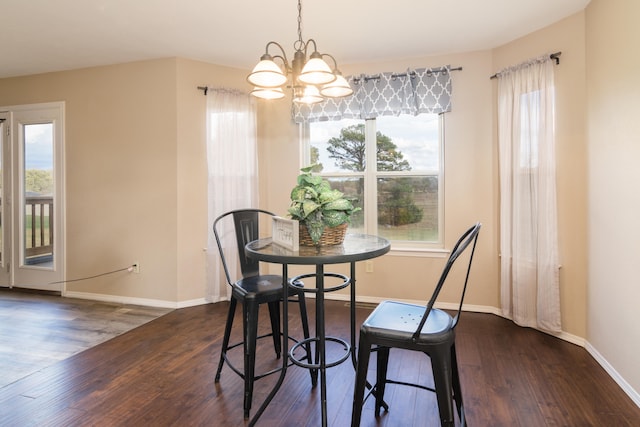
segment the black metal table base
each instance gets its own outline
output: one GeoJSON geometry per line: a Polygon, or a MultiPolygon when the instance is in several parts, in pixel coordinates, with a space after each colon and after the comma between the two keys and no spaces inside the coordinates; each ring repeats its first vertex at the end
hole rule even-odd
{"type": "MultiPolygon", "coordinates": [[[[322,426],[327,427],[327,402],[326,369],[339,365],[350,357],[355,367],[355,263],[351,262],[351,277],[335,273],[325,273],[323,264],[316,265],[316,274],[307,274],[295,277],[291,282],[297,281],[306,277],[315,277],[316,283],[316,288],[305,288],[304,292],[316,293],[316,336],[301,341],[293,345],[289,351],[287,340],[283,340],[283,353],[288,355],[288,359],[295,365],[308,369],[317,370],[319,376],[322,426]],[[350,322],[351,344],[341,338],[326,336],[324,310],[325,293],[345,288],[351,284],[350,322]],[[314,362],[304,361],[303,357],[295,357],[294,352],[299,348],[305,346],[310,343],[315,343],[315,358],[314,362]],[[326,348],[327,341],[340,344],[344,349],[344,354],[331,361],[327,361],[326,348]],[[325,288],[325,277],[338,278],[343,282],[336,286],[325,288]]],[[[253,426],[257,421],[271,401],[281,386],[286,374],[286,361],[283,365],[277,384],[250,421],[249,426],[253,426]]],[[[286,303],[282,311],[283,319],[288,319],[288,309],[286,303]]],[[[288,338],[288,327],[287,322],[283,322],[283,335],[288,338]]],[[[283,263],[283,278],[288,277],[288,266],[283,263]]],[[[288,283],[285,278],[285,285],[288,283]]]]}
{"type": "Polygon", "coordinates": [[[319,373],[322,427],[327,427],[327,402],[326,369],[345,362],[351,354],[352,365],[356,367],[356,314],[355,310],[356,296],[356,262],[381,256],[390,250],[390,244],[386,239],[362,234],[348,234],[343,244],[324,248],[314,247],[302,247],[296,252],[273,245],[270,238],[256,240],[245,247],[245,254],[261,261],[282,264],[283,290],[283,301],[287,300],[289,281],[288,264],[305,265],[315,265],[315,274],[310,273],[292,278],[292,283],[307,277],[315,277],[315,288],[303,288],[304,292],[316,293],[316,336],[293,346],[289,352],[288,311],[288,304],[283,304],[282,315],[283,322],[282,327],[282,353],[286,355],[283,359],[279,377],[274,387],[249,422],[249,426],[254,426],[282,386],[290,360],[293,364],[312,370],[312,384],[319,373]],[[350,285],[350,344],[339,338],[326,336],[324,310],[325,293],[345,288],[350,285]],[[299,357],[291,357],[297,348],[315,343],[315,361],[303,362],[299,357]],[[331,361],[327,361],[326,352],[326,342],[337,343],[344,347],[345,353],[331,361]],[[350,263],[350,276],[333,273],[325,273],[324,269],[325,265],[350,263]],[[340,278],[343,282],[335,286],[325,286],[325,278],[340,278]]]}

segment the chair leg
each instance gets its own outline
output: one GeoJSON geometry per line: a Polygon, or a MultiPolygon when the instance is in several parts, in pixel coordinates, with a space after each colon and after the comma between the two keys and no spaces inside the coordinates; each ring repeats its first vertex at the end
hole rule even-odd
{"type": "Polygon", "coordinates": [[[257,338],[258,312],[259,306],[255,300],[248,299],[243,306],[243,320],[244,344],[244,417],[249,418],[252,400],[253,388],[255,373],[256,344],[257,338]]]}
{"type": "Polygon", "coordinates": [[[461,427],[466,427],[466,418],[464,414],[464,407],[459,376],[459,371],[457,361],[457,357],[455,347],[455,343],[451,350],[452,379],[453,394],[453,398],[456,404],[456,405],[461,427]]]}
{"type": "Polygon", "coordinates": [[[445,349],[441,349],[430,354],[436,394],[441,423],[442,426],[454,426],[453,396],[451,362],[452,358],[450,348],[448,347],[445,349]]]}
{"type": "MultiPolygon", "coordinates": [[[[300,291],[298,294],[298,299],[301,319],[303,330],[303,335],[304,339],[308,339],[310,336],[308,319],[304,292],[300,291]]],[[[318,369],[309,369],[311,377],[312,387],[314,387],[317,385],[318,373],[318,369]]],[[[307,362],[312,363],[311,345],[308,341],[305,347],[307,356],[307,362]]]]}
{"type": "Polygon", "coordinates": [[[371,345],[366,338],[365,334],[361,332],[360,337],[356,370],[356,378],[354,388],[354,393],[352,413],[351,427],[359,427],[361,418],[364,396],[367,380],[367,374],[371,349],[371,345]]]}
{"type": "Polygon", "coordinates": [[[281,349],[280,308],[280,302],[278,301],[268,303],[272,332],[272,336],[274,347],[275,352],[278,359],[281,357],[281,349]]]}
{"type": "Polygon", "coordinates": [[[376,384],[374,389],[375,401],[375,414],[377,417],[380,413],[380,409],[384,406],[384,398],[387,376],[387,372],[390,349],[387,347],[379,347],[377,350],[377,365],[376,384]]]}
{"type": "Polygon", "coordinates": [[[215,377],[215,382],[219,382],[226,354],[228,348],[231,331],[234,317],[237,304],[236,298],[232,296],[230,302],[228,313],[223,340],[218,366],[215,377]]]}

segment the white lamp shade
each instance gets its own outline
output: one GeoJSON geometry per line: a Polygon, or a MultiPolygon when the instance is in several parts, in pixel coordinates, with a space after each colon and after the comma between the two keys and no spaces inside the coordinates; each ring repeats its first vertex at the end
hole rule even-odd
{"type": "Polygon", "coordinates": [[[333,81],[337,78],[323,59],[319,57],[311,57],[304,66],[298,78],[302,82],[307,84],[320,85],[326,84],[333,81]]]}
{"type": "Polygon", "coordinates": [[[333,82],[329,83],[325,85],[320,89],[320,93],[325,97],[336,98],[345,97],[353,94],[353,90],[347,81],[343,76],[338,74],[333,82]]]}
{"type": "Polygon", "coordinates": [[[254,68],[251,74],[247,78],[248,81],[255,86],[267,88],[275,88],[283,85],[287,80],[286,76],[273,60],[261,60],[254,68]]]}
{"type": "Polygon", "coordinates": [[[266,88],[256,87],[251,91],[251,95],[252,95],[258,98],[270,100],[275,99],[282,99],[285,95],[281,87],[273,88],[266,88]]]}
{"type": "Polygon", "coordinates": [[[296,94],[293,100],[295,103],[304,104],[313,104],[318,103],[324,100],[324,99],[320,94],[316,86],[305,86],[304,88],[300,88],[300,92],[296,91],[296,94]]]}

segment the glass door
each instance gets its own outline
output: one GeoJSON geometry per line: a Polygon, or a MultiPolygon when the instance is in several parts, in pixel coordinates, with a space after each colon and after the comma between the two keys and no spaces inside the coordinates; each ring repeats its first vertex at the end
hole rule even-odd
{"type": "Polygon", "coordinates": [[[9,286],[52,291],[62,291],[63,269],[62,254],[63,235],[62,228],[63,210],[62,195],[64,186],[62,182],[63,138],[63,103],[14,107],[10,113],[9,130],[5,132],[5,141],[10,140],[10,156],[5,149],[2,164],[3,169],[11,169],[3,175],[10,177],[10,188],[3,184],[3,214],[9,210],[12,220],[8,223],[3,215],[2,227],[3,245],[2,262],[8,273],[9,286]]]}

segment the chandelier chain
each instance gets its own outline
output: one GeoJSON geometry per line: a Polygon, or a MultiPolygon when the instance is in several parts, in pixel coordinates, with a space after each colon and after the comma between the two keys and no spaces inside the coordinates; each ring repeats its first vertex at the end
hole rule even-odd
{"type": "Polygon", "coordinates": [[[301,11],[302,9],[301,4],[301,0],[298,0],[298,12],[297,23],[298,39],[297,43],[299,43],[299,47],[293,47],[297,49],[300,48],[305,45],[302,37],[302,29],[301,31],[302,24],[301,11]]]}

